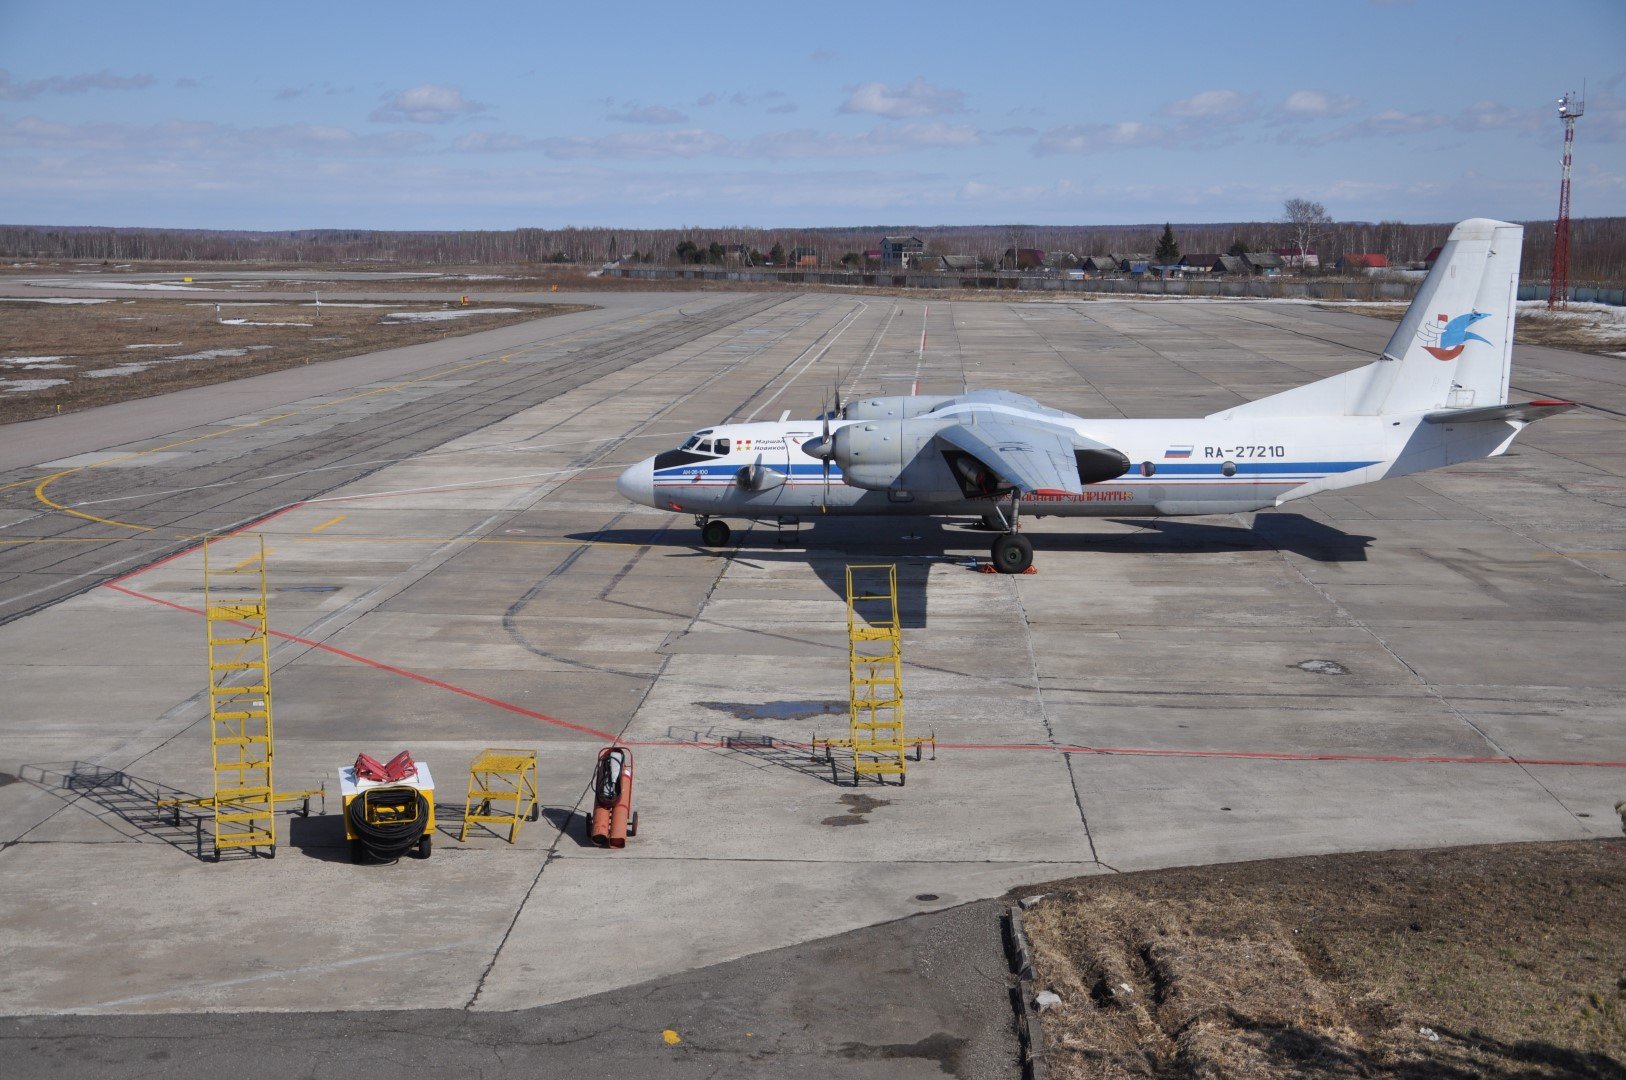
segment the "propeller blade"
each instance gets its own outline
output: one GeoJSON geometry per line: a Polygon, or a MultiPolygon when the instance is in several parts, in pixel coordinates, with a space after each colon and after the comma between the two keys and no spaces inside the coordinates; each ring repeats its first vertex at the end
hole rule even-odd
{"type": "Polygon", "coordinates": [[[823,496],[821,502],[821,512],[826,512],[829,500],[830,462],[833,455],[833,446],[831,438],[830,416],[831,410],[825,410],[819,449],[823,486],[823,496]]]}

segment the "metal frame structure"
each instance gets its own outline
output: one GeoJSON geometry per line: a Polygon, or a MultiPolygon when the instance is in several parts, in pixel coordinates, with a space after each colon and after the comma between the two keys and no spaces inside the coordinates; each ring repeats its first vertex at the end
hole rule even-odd
{"type": "Polygon", "coordinates": [[[1561,188],[1558,214],[1556,219],[1553,264],[1549,288],[1548,309],[1565,308],[1568,302],[1570,253],[1569,248],[1571,227],[1570,202],[1572,157],[1575,132],[1575,121],[1584,114],[1584,98],[1573,91],[1558,99],[1558,112],[1564,127],[1561,188]]]}
{"type": "Polygon", "coordinates": [[[274,858],[276,839],[272,711],[270,679],[265,547],[262,535],[211,539],[202,545],[213,783],[214,855],[217,861],[225,849],[264,849],[274,858]],[[253,554],[229,566],[219,566],[215,549],[229,540],[251,542],[253,554]]]}
{"type": "Polygon", "coordinates": [[[535,821],[539,815],[537,780],[537,752],[533,750],[501,749],[485,748],[470,765],[468,795],[459,842],[465,842],[471,824],[505,824],[509,827],[508,842],[514,844],[523,821],[535,821]],[[508,813],[493,813],[494,804],[510,803],[508,813]]]}

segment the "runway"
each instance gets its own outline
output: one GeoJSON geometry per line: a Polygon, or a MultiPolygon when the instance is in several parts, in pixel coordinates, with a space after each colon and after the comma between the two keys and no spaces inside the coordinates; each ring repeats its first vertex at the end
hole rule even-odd
{"type": "MultiPolygon", "coordinates": [[[[7,688],[0,733],[0,944],[9,960],[0,1014],[169,1014],[256,1011],[562,1009],[631,987],[728,986],[726,965],[1063,876],[1312,853],[1614,835],[1626,786],[1626,666],[1621,645],[1626,391],[1618,360],[1544,349],[1515,350],[1517,396],[1574,398],[1593,406],[1533,425],[1509,455],[1228,519],[1033,521],[1036,577],[969,573],[988,540],[961,522],[803,520],[798,543],[738,522],[734,548],[702,549],[691,520],[626,504],[612,489],[618,469],[723,418],[816,414],[839,376],[852,394],[1003,387],[1085,416],[1197,416],[1367,362],[1393,324],[1303,304],[1235,302],[946,302],[830,294],[622,294],[601,310],[301,370],[72,417],[47,437],[0,432],[0,677],[7,688]],[[264,536],[270,554],[278,787],[316,785],[357,755],[410,749],[441,777],[442,829],[456,830],[468,760],[483,746],[539,747],[544,814],[514,844],[440,836],[432,860],[352,867],[335,816],[290,819],[276,860],[198,861],[191,834],[148,818],[139,803],[154,784],[205,793],[209,780],[197,538],[226,531],[264,536]],[[896,561],[904,588],[907,724],[941,745],[899,788],[837,786],[800,748],[812,734],[845,735],[844,563],[896,561]],[[595,749],[613,736],[634,746],[643,830],[623,852],[585,847],[577,827],[595,749]],[[117,775],[87,790],[66,777],[117,775]]],[[[743,1071],[750,1012],[697,1009],[691,1027],[743,1071]]],[[[957,1021],[945,1000],[873,1038],[910,1046],[957,1021]]],[[[131,1033],[127,1021],[5,1020],[11,1032],[131,1033]]],[[[929,1055],[877,1064],[875,1075],[942,1075],[929,1055]]],[[[789,986],[764,989],[759,1007],[793,1016],[789,986]]],[[[864,964],[849,956],[844,982],[863,998],[864,964]]]]}

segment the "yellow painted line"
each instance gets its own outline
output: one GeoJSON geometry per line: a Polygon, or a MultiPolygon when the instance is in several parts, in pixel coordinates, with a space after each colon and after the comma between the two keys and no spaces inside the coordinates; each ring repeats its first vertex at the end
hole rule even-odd
{"type": "MultiPolygon", "coordinates": [[[[410,543],[441,544],[460,541],[475,544],[489,544],[531,546],[608,546],[638,548],[653,546],[646,543],[557,539],[538,539],[455,537],[311,536],[280,537],[284,542],[317,543],[410,543]]],[[[125,535],[108,537],[59,537],[0,539],[0,546],[18,546],[36,544],[115,543],[146,538],[125,535]]],[[[206,536],[199,535],[183,538],[191,540],[205,540],[206,536]]],[[[267,548],[267,554],[275,549],[267,548]]]]}
{"type": "MultiPolygon", "coordinates": [[[[506,362],[510,356],[542,351],[594,333],[604,328],[595,326],[544,344],[540,344],[519,352],[458,365],[426,374],[399,384],[372,389],[318,403],[309,407],[263,418],[259,420],[127,454],[90,465],[67,469],[43,478],[34,488],[34,498],[53,510],[94,522],[139,531],[152,531],[152,527],[88,514],[57,502],[45,494],[46,487],[63,477],[90,469],[128,461],[147,455],[241,431],[368,397],[398,391],[401,387],[445,377],[493,363],[506,362]]],[[[17,482],[17,487],[30,482],[26,480],[17,482]]]]}
{"type": "Polygon", "coordinates": [[[313,534],[322,532],[324,530],[345,520],[346,515],[339,515],[314,527],[309,531],[313,534]]]}
{"type": "Polygon", "coordinates": [[[529,546],[609,546],[631,548],[640,548],[652,546],[645,543],[556,539],[533,539],[454,537],[384,537],[350,536],[317,537],[306,536],[288,538],[292,542],[311,543],[408,543],[443,544],[462,541],[473,544],[487,544],[529,546]]]}
{"type": "Polygon", "coordinates": [[[236,570],[241,569],[253,563],[261,561],[263,557],[269,556],[275,549],[271,548],[265,548],[262,552],[244,559],[232,566],[231,569],[236,570]]]}

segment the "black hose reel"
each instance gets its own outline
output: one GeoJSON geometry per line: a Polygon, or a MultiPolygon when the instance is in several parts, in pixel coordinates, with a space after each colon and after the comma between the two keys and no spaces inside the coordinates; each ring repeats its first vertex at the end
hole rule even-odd
{"type": "Polygon", "coordinates": [[[416,848],[418,858],[429,858],[432,838],[426,831],[429,812],[428,802],[420,790],[407,786],[380,786],[362,791],[349,801],[346,811],[349,830],[354,838],[351,842],[353,862],[392,862],[416,848]]]}

